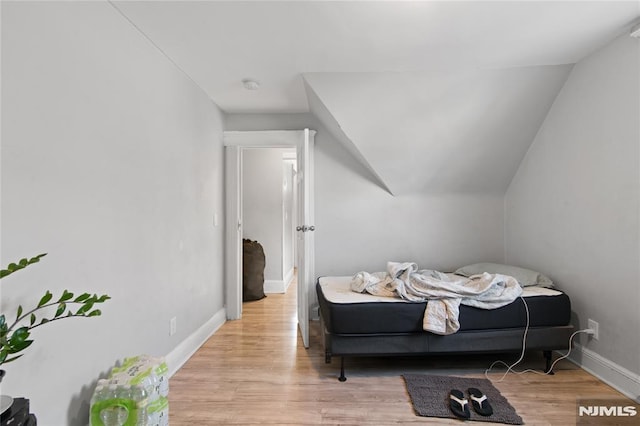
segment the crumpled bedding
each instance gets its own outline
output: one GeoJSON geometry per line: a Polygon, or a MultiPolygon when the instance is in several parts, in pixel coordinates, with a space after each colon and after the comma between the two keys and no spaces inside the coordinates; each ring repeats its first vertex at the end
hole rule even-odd
{"type": "Polygon", "coordinates": [[[378,296],[397,297],[413,302],[421,302],[428,301],[423,320],[423,330],[443,335],[453,334],[459,330],[459,308],[460,304],[486,309],[495,309],[511,303],[522,294],[522,289],[515,278],[506,275],[486,273],[464,277],[428,269],[418,270],[418,264],[410,262],[387,262],[387,272],[370,273],[362,271],[353,276],[350,285],[351,290],[360,293],[367,293],[378,296]]]}

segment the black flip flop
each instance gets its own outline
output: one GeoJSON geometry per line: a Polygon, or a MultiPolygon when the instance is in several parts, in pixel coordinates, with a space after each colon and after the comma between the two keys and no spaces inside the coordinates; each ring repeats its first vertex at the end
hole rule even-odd
{"type": "Polygon", "coordinates": [[[483,416],[490,416],[493,414],[493,410],[486,396],[483,392],[476,388],[469,388],[468,390],[473,407],[475,412],[483,416]]]}
{"type": "Polygon", "coordinates": [[[449,398],[449,402],[450,408],[454,415],[460,418],[465,419],[470,419],[470,413],[468,404],[468,400],[465,398],[463,393],[459,390],[455,389],[450,391],[449,398]]]}

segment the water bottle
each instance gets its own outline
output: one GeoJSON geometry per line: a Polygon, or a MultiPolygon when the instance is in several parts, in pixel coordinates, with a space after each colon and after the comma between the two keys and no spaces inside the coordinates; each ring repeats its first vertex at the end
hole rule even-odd
{"type": "Polygon", "coordinates": [[[169,388],[168,373],[168,367],[165,361],[161,360],[160,364],[155,368],[154,372],[158,379],[159,384],[158,388],[159,390],[159,394],[164,397],[168,397],[169,388]]]}
{"type": "Polygon", "coordinates": [[[98,381],[98,382],[95,389],[91,399],[90,406],[94,406],[98,400],[99,401],[106,399],[105,388],[105,381],[106,380],[102,379],[98,381]]]}
{"type": "Polygon", "coordinates": [[[127,385],[120,385],[110,381],[106,386],[102,383],[97,386],[92,399],[90,421],[92,426],[131,426],[146,425],[146,407],[147,401],[144,389],[127,385]]]}
{"type": "Polygon", "coordinates": [[[168,399],[162,396],[158,396],[154,401],[151,401],[147,407],[147,426],[168,426],[168,399]]]}
{"type": "Polygon", "coordinates": [[[99,407],[104,404],[102,402],[108,399],[108,385],[106,380],[100,379],[97,384],[91,399],[90,406],[90,426],[102,426],[103,423],[100,417],[100,412],[99,407]]]}
{"type": "Polygon", "coordinates": [[[168,368],[163,358],[156,358],[145,355],[129,358],[125,358],[121,366],[113,368],[108,380],[99,380],[91,400],[91,426],[168,426],[168,368]]]}
{"type": "Polygon", "coordinates": [[[108,402],[109,404],[100,410],[100,419],[104,426],[122,426],[126,423],[129,416],[129,411],[125,405],[121,403],[122,399],[120,393],[121,388],[114,384],[110,384],[107,389],[106,398],[104,401],[108,402]]]}
{"type": "Polygon", "coordinates": [[[131,397],[134,402],[135,400],[137,411],[137,421],[136,425],[147,425],[148,394],[144,388],[140,386],[131,386],[131,397]]]}

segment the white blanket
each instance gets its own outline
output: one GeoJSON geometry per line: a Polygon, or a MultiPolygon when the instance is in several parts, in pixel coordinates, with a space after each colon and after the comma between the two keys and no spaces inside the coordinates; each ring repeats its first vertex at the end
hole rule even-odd
{"type": "Polygon", "coordinates": [[[350,284],[351,290],[360,293],[367,293],[379,296],[396,297],[415,302],[428,301],[423,320],[423,330],[442,335],[455,333],[460,327],[458,319],[460,304],[486,309],[495,309],[513,302],[523,291],[515,278],[506,275],[486,273],[469,277],[452,276],[433,270],[419,270],[416,263],[407,263],[387,262],[387,272],[368,273],[363,271],[356,274],[352,279],[350,284]]]}

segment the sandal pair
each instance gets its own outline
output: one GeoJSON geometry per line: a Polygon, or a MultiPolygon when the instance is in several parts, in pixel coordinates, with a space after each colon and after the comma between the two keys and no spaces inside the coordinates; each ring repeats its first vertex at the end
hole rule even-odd
{"type": "MultiPolygon", "coordinates": [[[[468,401],[460,390],[455,389],[450,391],[449,402],[451,411],[458,417],[464,419],[470,419],[470,413],[468,401]]],[[[469,388],[468,390],[471,401],[475,412],[483,416],[489,416],[493,414],[493,410],[486,396],[478,388],[469,388]]]]}

